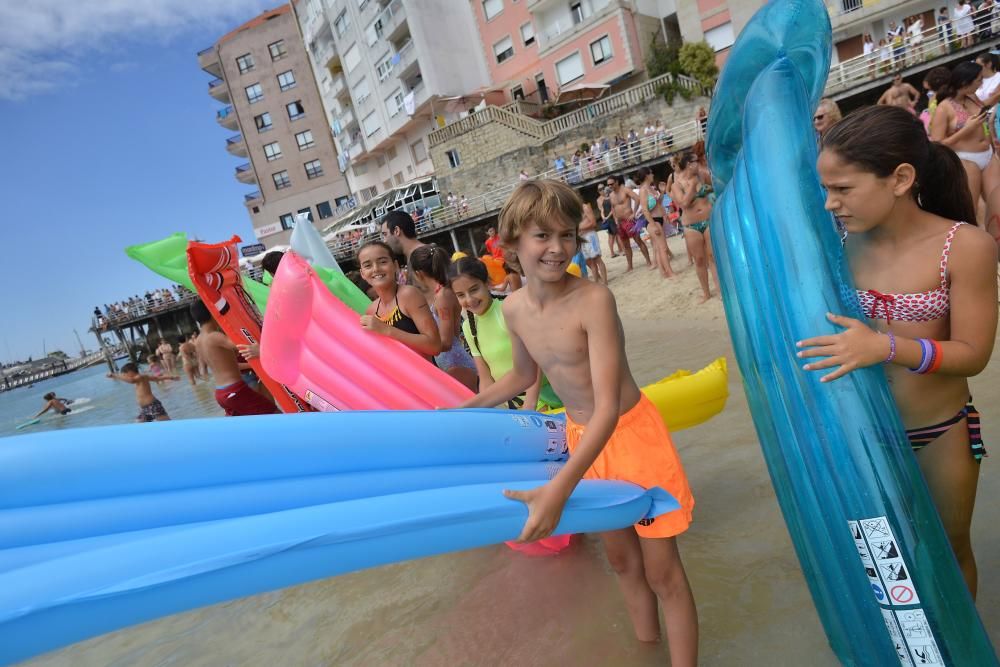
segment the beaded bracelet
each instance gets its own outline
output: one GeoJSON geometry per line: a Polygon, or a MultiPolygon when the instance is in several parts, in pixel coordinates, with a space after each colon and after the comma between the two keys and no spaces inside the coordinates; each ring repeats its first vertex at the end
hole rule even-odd
{"type": "Polygon", "coordinates": [[[883,362],[884,364],[888,364],[893,362],[896,357],[896,353],[897,353],[895,337],[892,331],[888,331],[890,332],[886,332],[889,339],[890,349],[889,353],[887,357],[883,362]]]}

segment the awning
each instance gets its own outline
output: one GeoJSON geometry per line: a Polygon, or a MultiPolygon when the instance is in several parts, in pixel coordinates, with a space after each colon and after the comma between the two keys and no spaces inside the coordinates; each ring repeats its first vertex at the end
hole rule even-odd
{"type": "Polygon", "coordinates": [[[452,113],[462,112],[475,107],[484,101],[488,104],[499,106],[506,103],[506,92],[508,85],[512,86],[517,84],[512,82],[504,82],[499,84],[483,86],[462,95],[438,98],[445,103],[444,111],[452,113]]]}
{"type": "Polygon", "coordinates": [[[595,100],[601,97],[611,86],[602,84],[578,83],[566,87],[560,90],[557,98],[554,104],[559,105],[578,102],[587,102],[595,100]]]}

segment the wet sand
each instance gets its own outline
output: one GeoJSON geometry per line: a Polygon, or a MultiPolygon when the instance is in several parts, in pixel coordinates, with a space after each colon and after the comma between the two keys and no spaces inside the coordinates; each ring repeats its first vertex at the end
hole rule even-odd
{"type": "MultiPolygon", "coordinates": [[[[606,665],[626,667],[666,664],[665,648],[636,643],[615,581],[594,538],[584,537],[564,554],[553,558],[530,558],[498,546],[389,566],[201,609],[99,637],[27,663],[36,667],[279,665],[606,665]]],[[[645,268],[638,252],[635,271],[624,276],[624,259],[609,260],[611,283],[623,314],[630,364],[639,383],[650,382],[678,368],[698,369],[720,355],[729,357],[731,398],[724,412],[709,423],[674,434],[697,500],[694,525],[679,541],[701,620],[701,665],[835,665],[793,551],[756,441],[718,298],[699,306],[697,281],[684,256],[675,265],[683,274],[671,284],[645,268]]],[[[1000,645],[1000,580],[994,575],[1000,563],[1000,511],[995,500],[1000,495],[999,454],[984,460],[972,537],[980,565],[980,610],[995,645],[1000,645]]],[[[982,415],[987,446],[994,442],[1000,420],[1000,361],[971,383],[982,415]]],[[[676,239],[671,245],[679,253],[683,245],[676,239]]]]}

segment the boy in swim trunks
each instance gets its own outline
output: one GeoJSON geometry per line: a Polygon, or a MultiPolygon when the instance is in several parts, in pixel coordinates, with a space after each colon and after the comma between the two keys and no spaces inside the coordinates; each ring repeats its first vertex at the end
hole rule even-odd
{"type": "Polygon", "coordinates": [[[165,376],[156,377],[139,373],[137,365],[131,362],[122,366],[121,373],[108,373],[107,377],[114,380],[134,385],[138,404],[140,408],[140,413],[136,420],[140,422],[165,421],[170,419],[161,402],[153,395],[150,384],[152,382],[161,382],[178,379],[177,376],[165,376]]]}
{"type": "Polygon", "coordinates": [[[215,398],[227,416],[242,416],[264,414],[274,414],[279,412],[274,403],[269,397],[257,392],[248,385],[241,374],[241,365],[244,370],[250,368],[248,364],[239,363],[237,348],[220,329],[206,306],[199,300],[192,304],[190,311],[192,316],[201,327],[196,343],[198,353],[206,362],[213,376],[216,385],[215,398]]]}
{"type": "Polygon", "coordinates": [[[44,408],[33,417],[37,418],[51,409],[61,415],[68,415],[72,410],[66,405],[71,402],[69,399],[64,399],[58,398],[54,392],[49,392],[42,397],[46,402],[44,408]]]}
{"type": "Polygon", "coordinates": [[[527,503],[529,517],[518,540],[531,541],[549,536],[558,524],[565,502],[582,478],[623,480],[648,488],[658,485],[680,502],[680,509],[644,520],[635,526],[602,534],[609,562],[617,573],[638,640],[659,640],[658,600],[663,605],[671,662],[676,667],[696,665],[698,633],[697,613],[675,539],[691,522],[694,500],[682,465],[657,408],[641,393],[630,372],[625,352],[623,331],[613,295],[606,287],[565,273],[577,249],[578,224],[582,216],[581,203],[575,191],[556,180],[525,181],[516,188],[500,213],[499,232],[505,249],[513,251],[527,279],[525,287],[506,298],[502,306],[512,345],[514,368],[461,407],[488,407],[504,403],[534,384],[539,367],[566,406],[569,461],[547,485],[527,491],[507,491],[505,496],[527,503]]]}

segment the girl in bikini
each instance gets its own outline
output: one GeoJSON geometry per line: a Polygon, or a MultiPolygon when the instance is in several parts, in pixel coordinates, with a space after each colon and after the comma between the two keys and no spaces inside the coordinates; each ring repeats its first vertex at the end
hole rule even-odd
{"type": "Polygon", "coordinates": [[[896,405],[970,591],[975,595],[978,575],[969,537],[981,459],[985,454],[979,430],[979,415],[971,403],[968,378],[981,372],[989,361],[994,344],[997,321],[996,247],[990,237],[975,225],[975,210],[965,182],[964,167],[951,149],[928,140],[921,122],[904,109],[881,106],[864,108],[851,114],[825,134],[817,167],[827,194],[826,208],[836,215],[846,230],[845,251],[867,322],[832,314],[828,318],[844,331],[801,341],[799,357],[822,359],[805,364],[805,370],[826,370],[822,381],[831,381],[855,369],[884,363],[896,405]]]}
{"type": "Polygon", "coordinates": [[[424,295],[429,304],[431,314],[437,323],[441,346],[441,352],[434,357],[437,366],[464,384],[472,391],[477,391],[477,373],[475,365],[460,335],[462,318],[460,305],[449,284],[447,271],[450,261],[449,254],[437,245],[421,245],[410,254],[409,265],[416,285],[424,295]]]}
{"type": "Polygon", "coordinates": [[[1000,164],[994,158],[991,136],[987,120],[989,109],[975,94],[982,83],[982,66],[974,62],[962,62],[954,68],[948,81],[935,92],[936,109],[930,122],[931,139],[953,149],[960,159],[967,175],[967,186],[971,194],[973,207],[977,207],[981,195],[985,198],[1000,184],[1000,164]]]}
{"type": "Polygon", "coordinates": [[[439,330],[424,296],[414,287],[397,283],[398,265],[389,246],[382,241],[370,241],[358,249],[357,258],[362,276],[376,292],[376,298],[359,320],[363,329],[397,340],[433,362],[433,357],[441,351],[439,330]]]}
{"type": "Polygon", "coordinates": [[[693,258],[699,282],[703,292],[702,304],[712,297],[709,282],[709,270],[711,272],[717,287],[719,283],[708,227],[714,200],[714,193],[710,184],[705,180],[699,168],[698,159],[693,153],[687,153],[679,159],[675,188],[677,196],[673,199],[680,205],[682,212],[681,220],[689,256],[693,258]]]}
{"type": "Polygon", "coordinates": [[[668,215],[662,204],[659,191],[656,186],[653,173],[649,168],[644,167],[639,170],[637,174],[640,185],[639,194],[640,205],[643,215],[649,222],[647,229],[652,243],[655,262],[663,278],[668,279],[675,276],[670,263],[671,255],[665,235],[664,224],[668,215]]]}

